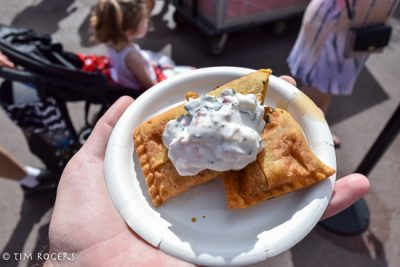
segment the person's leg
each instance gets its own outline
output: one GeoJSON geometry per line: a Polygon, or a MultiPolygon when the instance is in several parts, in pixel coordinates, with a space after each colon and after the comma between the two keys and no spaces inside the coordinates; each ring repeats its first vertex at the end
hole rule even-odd
{"type": "Polygon", "coordinates": [[[21,186],[34,187],[38,185],[39,183],[37,179],[41,171],[37,168],[26,166],[24,166],[15,159],[8,151],[1,147],[0,148],[0,177],[11,179],[19,182],[21,186]]]}
{"type": "Polygon", "coordinates": [[[47,170],[23,165],[6,150],[0,146],[0,177],[14,180],[18,182],[24,191],[26,195],[32,195],[39,192],[54,189],[57,187],[59,177],[55,174],[47,170]]]}
{"type": "Polygon", "coordinates": [[[22,164],[19,163],[10,153],[0,146],[0,176],[2,177],[11,179],[16,180],[20,180],[24,178],[27,174],[25,169],[22,164]]]}
{"type": "MultiPolygon", "coordinates": [[[[322,92],[318,89],[314,87],[305,85],[304,84],[301,88],[302,91],[313,100],[316,105],[326,114],[330,104],[332,96],[331,94],[322,92]]],[[[332,134],[333,141],[335,146],[337,147],[341,145],[341,142],[339,138],[334,134],[332,134]]]]}

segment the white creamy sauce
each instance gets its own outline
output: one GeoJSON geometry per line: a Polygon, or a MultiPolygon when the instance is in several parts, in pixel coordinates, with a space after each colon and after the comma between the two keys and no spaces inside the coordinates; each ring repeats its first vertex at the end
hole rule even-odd
{"type": "Polygon", "coordinates": [[[255,95],[251,94],[245,95],[237,93],[230,89],[228,89],[221,93],[220,97],[214,97],[207,95],[202,95],[197,99],[190,99],[184,107],[188,113],[168,122],[163,134],[163,141],[168,150],[168,155],[180,175],[185,176],[197,175],[201,171],[207,169],[219,171],[236,170],[242,169],[252,162],[256,160],[257,155],[262,149],[262,143],[261,134],[264,128],[265,123],[263,119],[264,112],[264,108],[258,101],[255,95]]]}

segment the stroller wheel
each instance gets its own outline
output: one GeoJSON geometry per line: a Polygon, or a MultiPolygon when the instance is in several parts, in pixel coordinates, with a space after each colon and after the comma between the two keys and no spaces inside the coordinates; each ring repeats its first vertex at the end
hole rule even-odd
{"type": "Polygon", "coordinates": [[[90,135],[93,129],[90,127],[86,127],[84,128],[79,132],[78,136],[80,145],[83,145],[86,141],[90,135]]]}

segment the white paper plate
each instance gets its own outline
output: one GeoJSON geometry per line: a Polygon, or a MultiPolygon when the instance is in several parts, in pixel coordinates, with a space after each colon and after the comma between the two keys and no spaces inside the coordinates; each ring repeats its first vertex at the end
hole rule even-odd
{"type": "MultiPolygon", "coordinates": [[[[134,152],[132,133],[134,129],[147,119],[183,101],[186,91],[195,91],[199,93],[205,93],[217,86],[254,71],[250,69],[233,67],[214,67],[196,70],[170,78],[158,84],[143,94],[127,109],[118,122],[113,131],[107,147],[105,162],[105,174],[107,186],[115,206],[128,225],[140,236],[154,246],[175,257],[201,265],[246,265],[264,260],[287,250],[297,243],[311,231],[318,221],[326,208],[332,193],[335,175],[311,188],[291,193],[265,202],[248,209],[231,211],[226,208],[225,195],[222,181],[218,179],[209,183],[196,187],[174,198],[157,208],[153,207],[147,193],[147,189],[138,159],[134,152]]],[[[327,165],[336,168],[336,159],[329,128],[324,119],[318,121],[304,111],[304,104],[294,99],[299,99],[301,92],[293,86],[275,76],[271,76],[266,103],[271,106],[285,106],[296,120],[300,123],[314,153],[327,165]]]]}

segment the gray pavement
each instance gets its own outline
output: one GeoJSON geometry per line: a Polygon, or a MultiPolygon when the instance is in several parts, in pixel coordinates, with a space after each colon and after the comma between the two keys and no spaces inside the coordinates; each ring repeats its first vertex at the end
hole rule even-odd
{"type": "MultiPolygon", "coordinates": [[[[400,137],[397,137],[369,176],[372,184],[371,192],[365,197],[371,212],[371,223],[369,229],[360,236],[338,236],[318,226],[301,242],[290,250],[256,266],[277,266],[300,267],[339,266],[343,267],[364,266],[400,266],[400,208],[398,202],[400,163],[400,137]]],[[[391,45],[381,54],[371,56],[357,83],[354,94],[348,97],[335,97],[327,116],[333,132],[341,137],[343,144],[337,151],[338,176],[341,177],[354,171],[400,101],[399,79],[400,75],[400,10],[391,21],[394,29],[391,45]]],[[[300,19],[293,19],[288,22],[288,28],[284,34],[275,36],[270,33],[267,26],[252,28],[230,34],[224,54],[218,57],[213,56],[208,53],[210,38],[198,28],[190,25],[174,28],[175,24],[171,19],[172,9],[163,8],[162,1],[158,1],[154,19],[154,29],[142,43],[144,49],[161,50],[167,42],[172,45],[172,56],[177,64],[200,67],[224,65],[239,66],[254,68],[271,67],[276,75],[288,73],[286,58],[292,46],[299,28],[300,19]]],[[[0,23],[17,25],[32,28],[39,32],[49,33],[64,44],[66,50],[87,53],[104,53],[103,47],[89,43],[88,20],[90,9],[95,0],[66,0],[62,1],[50,0],[1,1],[0,14],[0,23]]],[[[47,231],[55,197],[53,192],[33,199],[25,199],[18,185],[11,181],[0,178],[0,251],[9,253],[16,252],[28,253],[42,251],[47,244],[47,231]]],[[[29,150],[20,129],[11,122],[0,109],[0,144],[16,156],[23,164],[42,167],[43,165],[29,150]]],[[[74,122],[77,127],[81,126],[83,108],[81,102],[69,105],[74,122]]],[[[29,266],[35,263],[28,260],[20,261],[4,261],[0,258],[0,266],[29,266]]]]}

